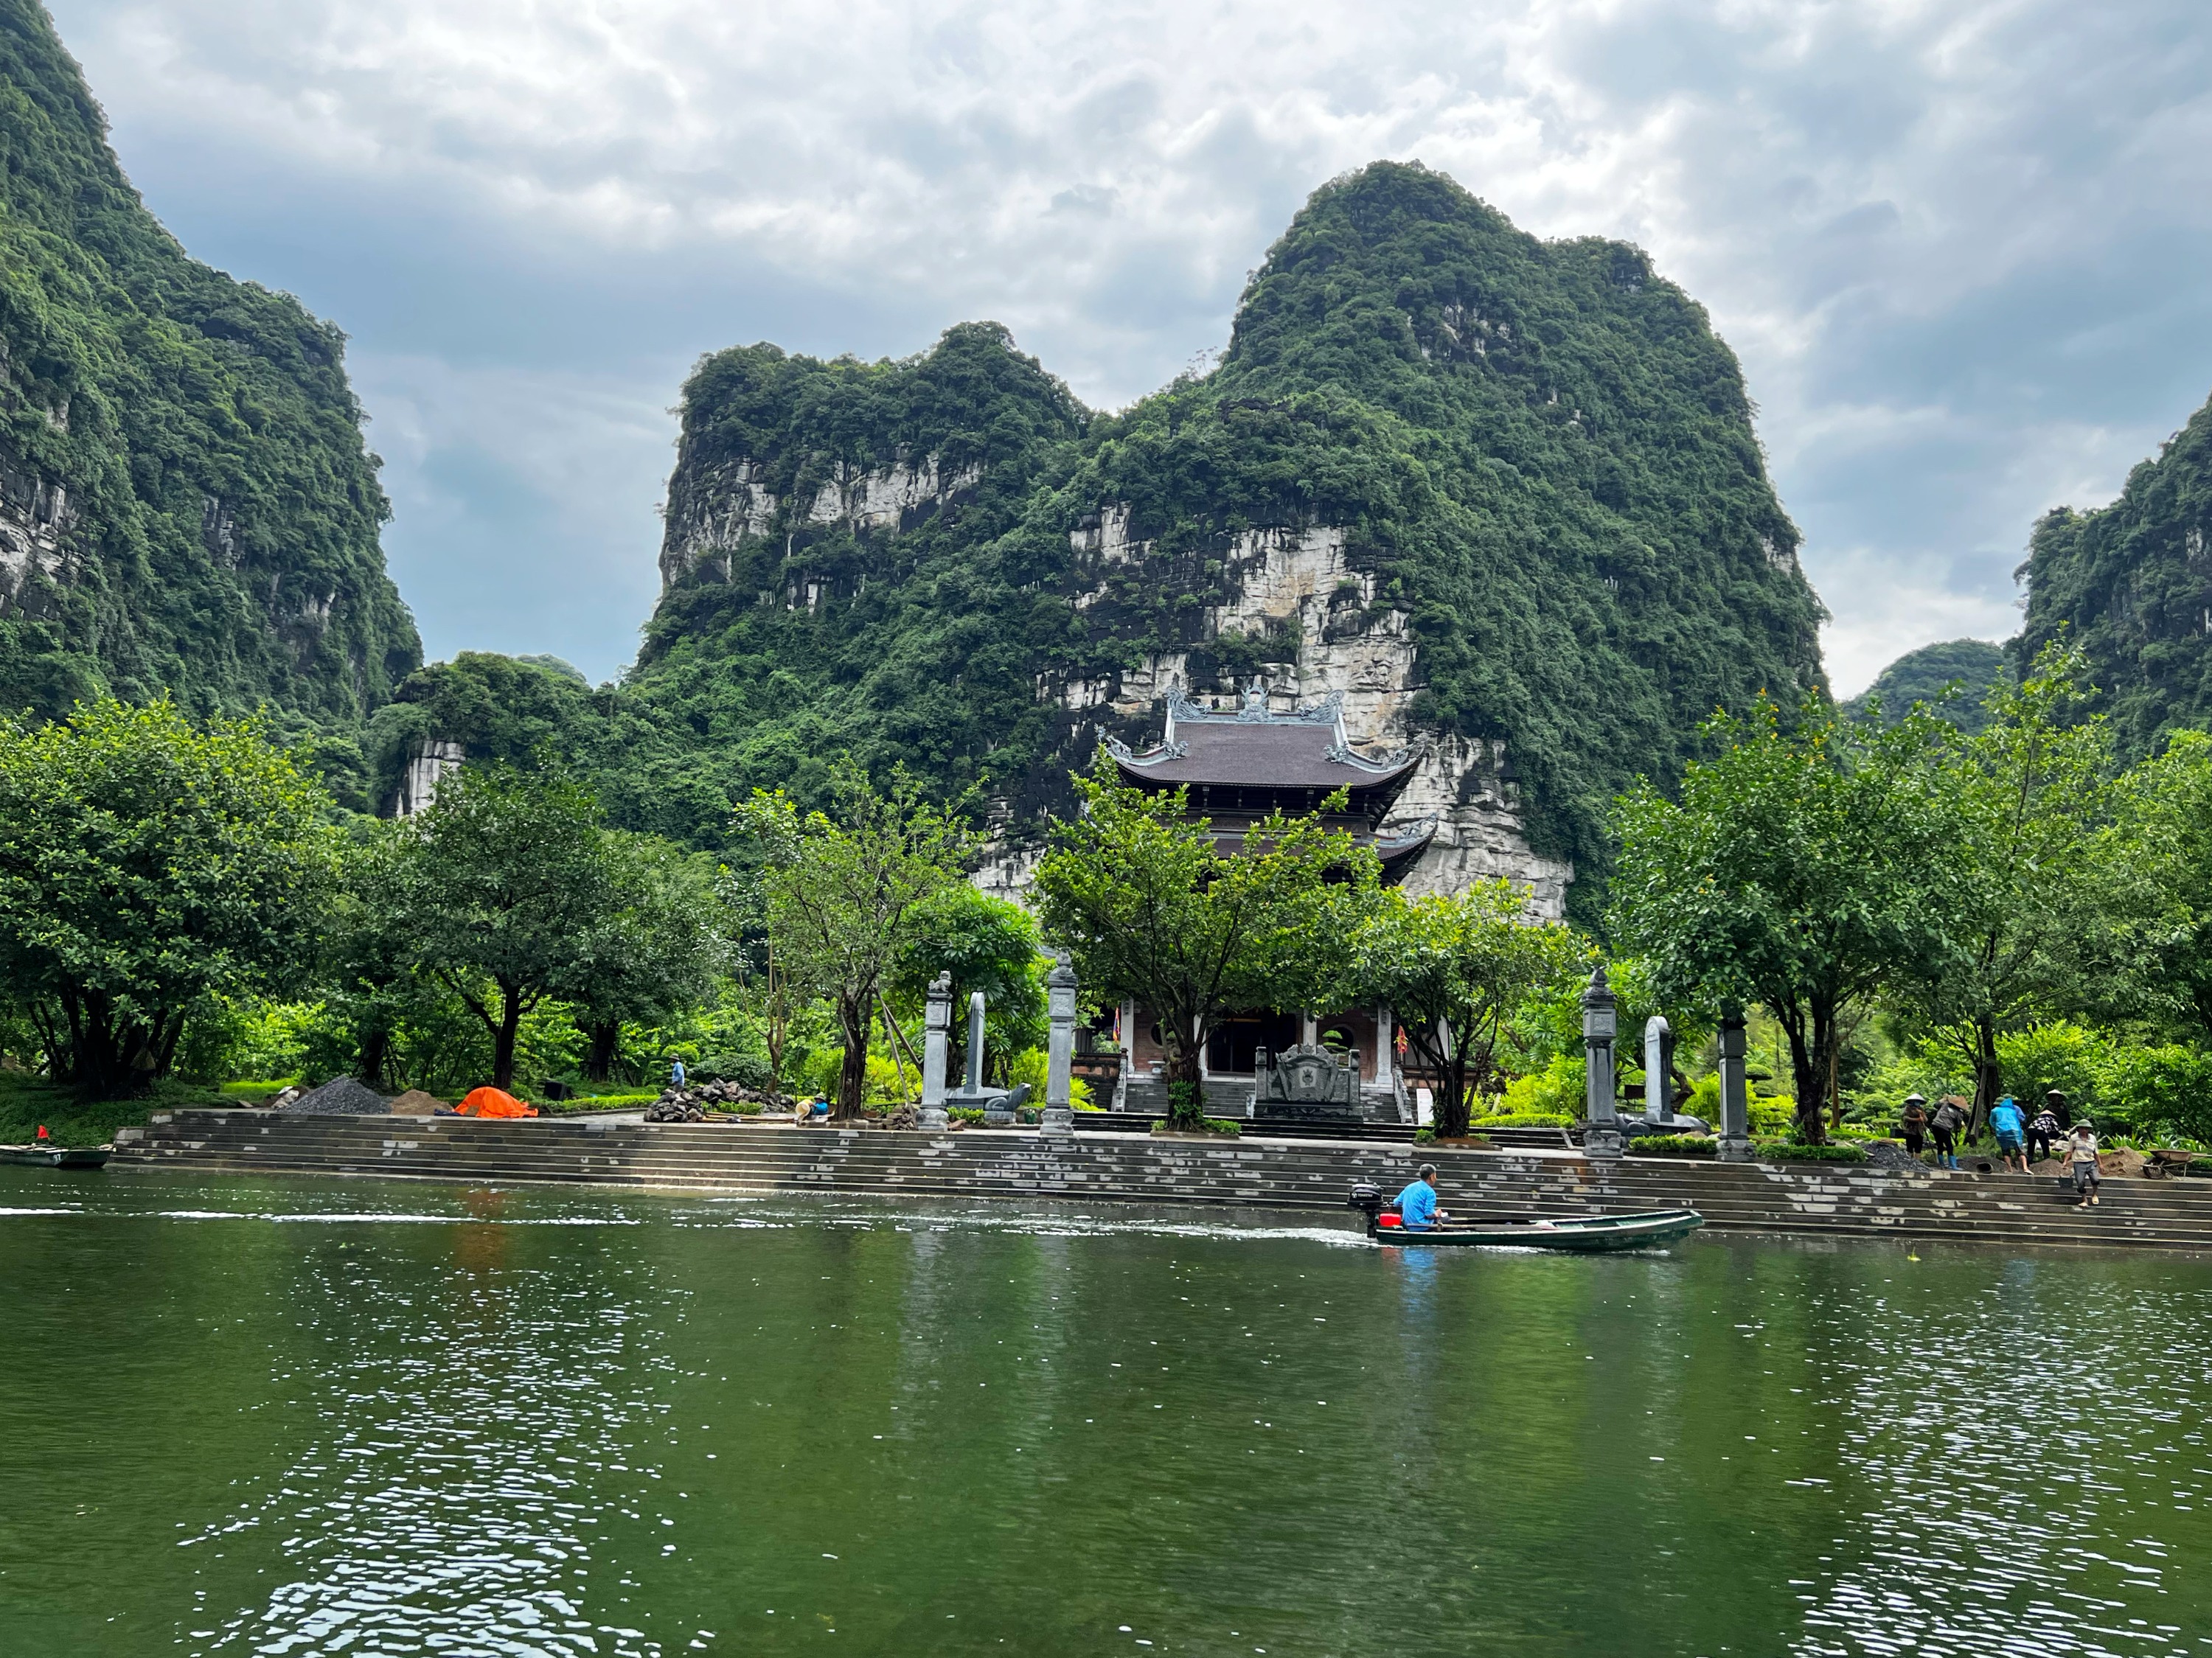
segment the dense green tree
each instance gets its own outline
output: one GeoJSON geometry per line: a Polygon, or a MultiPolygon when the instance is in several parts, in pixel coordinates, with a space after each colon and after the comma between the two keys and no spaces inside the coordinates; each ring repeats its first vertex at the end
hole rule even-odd
{"type": "Polygon", "coordinates": [[[614,1073],[624,1024],[670,1021],[705,1000],[728,956],[726,918],[718,869],[711,859],[686,854],[671,844],[654,838],[609,831],[605,844],[613,884],[612,902],[587,939],[574,979],[562,987],[588,1042],[582,1068],[586,1079],[604,1083],[614,1073]]]}
{"type": "Polygon", "coordinates": [[[952,1040],[956,1066],[966,1042],[966,1024],[962,1014],[972,993],[980,990],[986,997],[986,1046],[1001,1076],[1007,1060],[1045,1041],[1047,1006],[1036,920],[1022,905],[962,883],[946,887],[919,905],[912,934],[890,977],[890,986],[909,1012],[925,998],[928,983],[940,972],[951,973],[953,1013],[952,1040]]]}
{"type": "Polygon", "coordinates": [[[69,720],[42,726],[0,721],[0,987],[40,1024],[47,1054],[61,1056],[60,1078],[102,1096],[133,1089],[167,1072],[187,1017],[207,999],[273,991],[307,961],[331,862],[331,836],[320,820],[329,797],[275,745],[261,721],[193,723],[166,700],[135,708],[104,700],[79,707],[69,720]]]}
{"type": "Polygon", "coordinates": [[[1090,993],[1109,1000],[1133,997],[1154,1010],[1166,1050],[1171,1121],[1187,1124],[1203,1115],[1200,1060],[1209,1033],[1223,1015],[1249,1010],[1305,1011],[1346,1004],[1354,995],[1351,943],[1379,887],[1379,862],[1347,832],[1323,828],[1322,813],[1343,810],[1341,792],[1314,815],[1292,818],[1278,812],[1254,823],[1228,851],[1217,846],[1207,818],[1191,815],[1186,790],[1151,794],[1121,783],[1103,749],[1090,775],[1076,779],[1082,811],[1056,823],[1033,886],[1045,937],[1073,951],[1076,973],[1090,993]]]}
{"type": "Polygon", "coordinates": [[[517,1035],[525,1014],[587,981],[594,949],[623,908],[624,894],[589,791],[559,772],[524,773],[502,763],[465,768],[443,779],[432,805],[405,823],[410,862],[404,923],[423,963],[451,988],[492,1037],[494,1085],[505,1090],[514,1085],[517,1035]]]}
{"type": "Polygon", "coordinates": [[[1468,1133],[1472,1093],[1491,1083],[1515,1012],[1569,975],[1583,954],[1577,938],[1561,923],[1532,922],[1527,913],[1528,890],[1502,878],[1476,884],[1462,894],[1410,898],[1395,889],[1385,890],[1356,937],[1352,972],[1363,1000],[1383,1001],[1393,1008],[1415,1052],[1443,1084],[1436,1108],[1435,1128],[1440,1136],[1459,1137],[1468,1133]]]}
{"type": "Polygon", "coordinates": [[[1790,728],[1764,698],[1747,719],[1721,715],[1706,725],[1718,753],[1686,768],[1677,802],[1647,781],[1621,799],[1616,811],[1622,846],[1613,883],[1612,929],[1621,944],[1646,958],[1662,993],[1711,1011],[1763,1003],[1785,1030],[1790,1052],[1799,1135],[1820,1142],[1844,1018],[1912,963],[1950,949],[1944,930],[1965,878],[1933,756],[1953,732],[1923,712],[1879,732],[1841,720],[1817,698],[1808,698],[1790,728]]]}
{"type": "Polygon", "coordinates": [[[2112,821],[2099,836],[2084,874],[2095,884],[2084,999],[2111,1019],[2145,1018],[2159,1025],[2185,1029],[2196,1042],[2212,1048],[2212,738],[2199,732],[2176,732],[2163,753],[2122,774],[2113,793],[2112,821]]]}
{"type": "Polygon", "coordinates": [[[956,881],[973,840],[958,819],[926,797],[920,780],[901,770],[880,793],[854,765],[836,770],[834,810],[804,812],[781,791],[758,793],[738,811],[741,831],[758,849],[763,907],[776,969],[788,986],[832,1001],[844,1048],[835,1114],[849,1121],[862,1114],[871,1030],[881,987],[913,940],[923,904],[956,881]]]}
{"type": "Polygon", "coordinates": [[[395,1038],[436,988],[425,981],[412,920],[416,908],[415,837],[405,823],[356,819],[353,837],[343,844],[337,873],[318,928],[320,944],[319,978],[329,1011],[350,1035],[352,1073],[373,1087],[385,1088],[395,1077],[395,1038]]]}
{"type": "Polygon", "coordinates": [[[2002,686],[1987,701],[1988,724],[1979,735],[1937,748],[1931,818],[1940,823],[1948,865],[1960,876],[1929,896],[1929,935],[1894,975],[1889,999],[1917,1026],[1955,1045],[1974,1070],[1977,1113],[1985,1113],[2004,1090],[1997,1039],[2041,1017],[2079,1007],[2087,991],[2079,978],[2080,942],[2111,876],[2095,855],[2098,828],[2107,813],[2110,738],[2102,719],[2084,719],[2083,656],[2055,642],[2038,656],[2021,684],[2002,686]]]}

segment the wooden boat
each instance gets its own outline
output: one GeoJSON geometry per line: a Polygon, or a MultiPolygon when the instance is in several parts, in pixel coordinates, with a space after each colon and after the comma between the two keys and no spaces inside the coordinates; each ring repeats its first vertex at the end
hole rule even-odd
{"type": "Polygon", "coordinates": [[[0,1145],[0,1163],[59,1168],[98,1168],[107,1163],[113,1147],[66,1147],[33,1144],[26,1145],[0,1145]]]}
{"type": "Polygon", "coordinates": [[[1381,1224],[1384,1207],[1379,1187],[1356,1185],[1346,1205],[1367,1214],[1367,1236],[1377,1244],[1455,1247],[1510,1247],[1586,1253],[1608,1252],[1653,1247],[1677,1242],[1704,1224],[1702,1214],[1687,1208],[1560,1218],[1544,1217],[1494,1217],[1478,1221],[1451,1221],[1420,1230],[1381,1224]]]}

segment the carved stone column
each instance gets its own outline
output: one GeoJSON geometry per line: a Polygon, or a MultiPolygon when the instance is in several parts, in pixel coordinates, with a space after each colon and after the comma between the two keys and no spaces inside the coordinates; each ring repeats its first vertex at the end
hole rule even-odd
{"type": "Polygon", "coordinates": [[[1586,1063],[1586,1120],[1584,1147],[1587,1157],[1600,1158],[1619,1157],[1624,1151],[1615,1102],[1614,1045],[1617,1031],[1617,1002],[1601,962],[1595,969],[1582,998],[1586,1063]]]}
{"type": "Polygon", "coordinates": [[[946,1130],[950,1126],[945,1103],[951,1011],[951,976],[949,971],[941,973],[929,984],[927,1002],[922,1093],[920,1122],[923,1129],[946,1130]]]}
{"type": "Polygon", "coordinates": [[[1077,1012],[1078,979],[1066,954],[1061,952],[1047,979],[1048,1009],[1048,1038],[1045,1102],[1041,1127],[1045,1133],[1072,1133],[1074,1128],[1072,1100],[1073,1062],[1077,1012]]]}
{"type": "Polygon", "coordinates": [[[1746,1022],[1741,1009],[1729,1009],[1722,1020],[1720,1032],[1721,1120],[1717,1156],[1723,1161],[1750,1161],[1752,1154],[1749,1135],[1746,1067],[1746,1022]]]}

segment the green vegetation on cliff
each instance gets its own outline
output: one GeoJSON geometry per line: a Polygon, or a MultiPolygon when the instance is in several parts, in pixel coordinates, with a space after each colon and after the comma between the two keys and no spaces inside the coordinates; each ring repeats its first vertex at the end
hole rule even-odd
{"type": "Polygon", "coordinates": [[[343,337],[287,296],[236,281],[190,258],[139,202],[107,143],[103,117],[37,0],[0,0],[0,706],[52,714],[102,689],[137,701],[167,689],[187,709],[240,711],[267,701],[341,745],[324,751],[347,789],[346,735],[422,659],[415,626],[386,574],[377,537],[388,512],[342,364],[343,337]]]}
{"type": "Polygon", "coordinates": [[[1896,725],[1916,704],[1925,703],[1966,734],[1974,735],[1984,729],[1989,720],[1984,701],[1991,691],[2011,680],[2003,647],[1982,640],[1961,639],[1923,646],[1887,664],[1868,690],[1840,705],[1846,714],[1860,719],[1877,700],[1885,724],[1896,725]]]}
{"type": "Polygon", "coordinates": [[[2023,571],[2028,580],[2028,606],[2023,631],[2009,646],[2016,668],[2063,632],[2085,652],[2121,754],[2130,759],[2149,754],[2175,729],[2212,729],[2212,403],[2207,403],[2154,458],[2135,467],[2117,501],[2087,513],[2058,507],[2036,523],[2023,571]]]}
{"type": "Polygon", "coordinates": [[[623,781],[601,793],[635,826],[712,841],[731,802],[766,784],[817,799],[840,752],[878,773],[901,761],[949,791],[979,784],[1015,840],[1069,798],[1067,776],[1103,732],[1137,738],[1153,722],[1113,710],[1132,678],[1165,661],[1194,689],[1226,689],[1310,658],[1319,645],[1405,626],[1417,651],[1409,712],[1415,730],[1502,741],[1536,847],[1603,869],[1605,803],[1639,772],[1671,780],[1715,707],[1744,707],[1762,688],[1792,699],[1818,679],[1818,604],[1796,564],[1796,535],[1766,480],[1738,366],[1699,308],[1625,245],[1533,239],[1445,178],[1413,165],[1377,164],[1317,191],[1249,285],[1223,361],[1112,416],[1091,416],[995,325],[963,325],[924,355],[898,362],[816,361],[760,344],[706,358],[688,384],[662,568],[668,584],[636,669],[610,705],[626,725],[607,750],[623,781]],[[1255,531],[1340,535],[1347,572],[1322,641],[1288,624],[1218,627],[1250,571],[1255,531]]]}

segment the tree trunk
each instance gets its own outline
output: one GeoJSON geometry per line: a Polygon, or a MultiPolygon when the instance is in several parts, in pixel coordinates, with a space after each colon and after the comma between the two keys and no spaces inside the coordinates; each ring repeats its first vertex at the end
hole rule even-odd
{"type": "Polygon", "coordinates": [[[1834,1039],[1835,1022],[1832,1011],[1816,1004],[1809,1010],[1782,1021],[1789,1039],[1791,1056],[1796,1132],[1802,1144],[1822,1144],[1826,1140],[1824,1108],[1830,1049],[1834,1039]]]}
{"type": "Polygon", "coordinates": [[[1434,1133],[1438,1139],[1461,1139],[1468,1134],[1471,1112],[1468,1096],[1467,1051],[1465,1042],[1455,1040],[1449,1024],[1440,1021],[1437,1030],[1443,1052],[1437,1066],[1442,1089],[1434,1110],[1434,1133]]]}
{"type": "Polygon", "coordinates": [[[1985,1014],[1975,1019],[1975,1096],[1966,1134],[1970,1137],[1979,1130],[1999,1096],[2002,1085],[2002,1067],[1996,1053],[1994,1019],[1985,1014]]]}
{"type": "MultiPolygon", "coordinates": [[[[1181,1128],[1196,1127],[1206,1114],[1201,1066],[1202,1042],[1191,1036],[1170,1042],[1165,1072],[1169,1094],[1168,1126],[1181,1128]]],[[[1164,1035],[1175,1033],[1177,1023],[1172,1016],[1164,1015],[1161,1023],[1164,1035]]],[[[1198,1023],[1194,1018],[1189,1022],[1194,1030],[1198,1023]]]]}
{"type": "Polygon", "coordinates": [[[620,1021],[594,1021],[586,1025],[588,1045],[583,1066],[584,1077],[592,1083],[604,1084],[610,1081],[618,1054],[621,1035],[620,1021]]]}
{"type": "Polygon", "coordinates": [[[502,986],[502,1007],[501,1022],[495,1034],[495,1052],[493,1086],[503,1091],[511,1092],[514,1085],[516,1041],[521,1011],[521,991],[502,986]]]}
{"type": "Polygon", "coordinates": [[[387,1029],[377,1029],[363,1034],[360,1042],[355,1066],[356,1078],[373,1088],[381,1089],[390,1056],[391,1034],[387,1029]]]}
{"type": "Polygon", "coordinates": [[[840,1121],[857,1121],[863,1114],[869,1042],[869,1023],[866,999],[839,998],[838,1017],[845,1044],[834,1115],[840,1121]]]}

